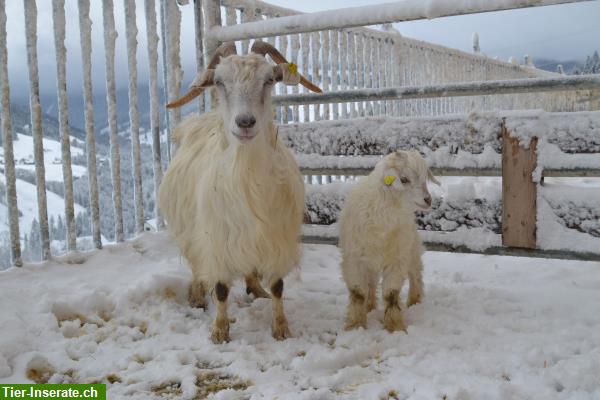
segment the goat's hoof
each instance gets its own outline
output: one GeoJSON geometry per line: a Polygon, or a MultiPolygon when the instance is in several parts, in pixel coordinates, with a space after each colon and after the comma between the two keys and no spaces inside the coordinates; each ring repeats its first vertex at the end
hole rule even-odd
{"type": "Polygon", "coordinates": [[[367,305],[367,312],[369,312],[375,310],[377,308],[377,304],[376,301],[374,302],[368,302],[367,305]]]}
{"type": "Polygon", "coordinates": [[[390,332],[400,331],[401,330],[406,332],[407,328],[404,322],[403,313],[401,309],[396,306],[386,308],[384,315],[383,323],[386,330],[390,332]]]}
{"type": "Polygon", "coordinates": [[[191,283],[188,293],[188,297],[189,305],[194,308],[199,308],[206,309],[207,306],[205,296],[205,291],[203,285],[200,283],[191,283]]]}
{"type": "Polygon", "coordinates": [[[407,305],[408,307],[421,303],[422,299],[423,298],[419,295],[417,296],[409,296],[409,298],[407,300],[407,305]]]}
{"type": "Polygon", "coordinates": [[[229,331],[230,323],[228,319],[223,320],[216,320],[213,327],[211,334],[211,339],[214,344],[219,344],[230,341],[229,331]]]}
{"type": "Polygon", "coordinates": [[[367,325],[366,320],[364,321],[347,321],[345,325],[345,330],[348,331],[360,328],[361,327],[365,329],[367,328],[367,325]]]}
{"type": "Polygon", "coordinates": [[[272,327],[272,334],[273,338],[279,341],[284,340],[291,337],[291,335],[287,322],[283,323],[275,324],[272,327]]]}

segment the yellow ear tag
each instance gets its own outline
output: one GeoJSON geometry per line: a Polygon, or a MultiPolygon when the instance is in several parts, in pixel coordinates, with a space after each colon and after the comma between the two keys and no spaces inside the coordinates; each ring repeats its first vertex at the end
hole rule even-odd
{"type": "Polygon", "coordinates": [[[297,65],[293,63],[289,63],[288,65],[288,69],[289,71],[292,75],[296,75],[298,73],[298,69],[297,65]]]}
{"type": "Polygon", "coordinates": [[[388,175],[384,177],[384,181],[385,185],[390,186],[393,184],[397,177],[388,175]]]}

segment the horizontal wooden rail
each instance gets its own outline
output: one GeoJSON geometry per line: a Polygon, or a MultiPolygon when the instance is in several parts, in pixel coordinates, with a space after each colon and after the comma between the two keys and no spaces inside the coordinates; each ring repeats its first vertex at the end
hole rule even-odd
{"type": "MultiPolygon", "coordinates": [[[[501,169],[477,168],[467,168],[463,169],[455,168],[440,168],[432,167],[431,169],[435,176],[458,176],[481,177],[501,177],[501,169]]],[[[347,175],[362,176],[367,175],[374,169],[369,167],[345,168],[323,168],[299,167],[303,175],[338,175],[349,176],[347,175]]],[[[589,169],[577,168],[575,169],[543,169],[543,177],[600,177],[600,169],[589,169]]]]}
{"type": "Polygon", "coordinates": [[[217,40],[223,42],[298,33],[312,32],[333,29],[338,29],[406,21],[410,21],[489,12],[581,2],[590,0],[500,0],[493,1],[485,0],[472,0],[461,2],[459,6],[455,0],[438,0],[434,1],[412,0],[406,0],[389,3],[317,12],[276,18],[260,21],[224,27],[216,26],[209,31],[209,40],[217,40]]]}
{"type": "MultiPolygon", "coordinates": [[[[475,250],[462,245],[454,245],[443,243],[429,242],[425,241],[424,244],[427,251],[435,251],[474,254],[489,255],[500,255],[522,257],[578,260],[583,261],[600,261],[600,254],[592,253],[584,253],[572,251],[558,250],[547,250],[531,249],[515,248],[500,246],[494,246],[486,248],[482,250],[475,250]]],[[[338,245],[338,236],[302,235],[302,242],[306,244],[311,244],[338,245]]]]}
{"type": "Polygon", "coordinates": [[[457,83],[438,85],[400,87],[350,90],[329,92],[321,94],[298,94],[272,97],[275,105],[327,104],[332,103],[341,103],[363,101],[374,101],[400,99],[415,99],[445,97],[456,97],[490,95],[577,90],[600,89],[600,74],[550,78],[536,78],[457,83]]]}

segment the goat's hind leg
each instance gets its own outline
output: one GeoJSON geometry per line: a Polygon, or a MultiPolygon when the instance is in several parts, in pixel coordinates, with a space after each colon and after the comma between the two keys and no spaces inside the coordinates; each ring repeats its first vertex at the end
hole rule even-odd
{"type": "Polygon", "coordinates": [[[407,306],[411,306],[415,304],[419,303],[423,300],[424,296],[424,288],[422,276],[423,266],[421,258],[418,254],[414,259],[408,274],[409,276],[409,291],[407,301],[407,306]]]}
{"type": "Polygon", "coordinates": [[[272,322],[272,336],[277,340],[282,340],[291,337],[287,319],[284,313],[282,294],[283,296],[283,280],[279,277],[271,286],[273,319],[272,322]]]}
{"type": "Polygon", "coordinates": [[[270,298],[269,293],[264,290],[260,283],[260,281],[256,272],[254,272],[245,277],[246,288],[246,292],[248,295],[252,294],[256,298],[270,298]]]}
{"type": "Polygon", "coordinates": [[[206,309],[206,285],[203,281],[193,278],[190,284],[188,294],[188,298],[190,306],[196,308],[201,308],[206,309]]]}
{"type": "Polygon", "coordinates": [[[216,311],[217,311],[211,335],[212,343],[218,344],[230,341],[229,332],[229,328],[230,322],[227,313],[227,300],[229,292],[229,285],[221,282],[219,282],[215,285],[214,294],[214,298],[216,305],[216,311]]]}

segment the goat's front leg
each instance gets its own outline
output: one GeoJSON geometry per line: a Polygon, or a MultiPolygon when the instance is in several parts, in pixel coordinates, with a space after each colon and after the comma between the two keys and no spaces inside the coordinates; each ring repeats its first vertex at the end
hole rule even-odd
{"type": "Polygon", "coordinates": [[[283,292],[283,280],[280,278],[273,283],[270,288],[272,295],[272,310],[273,314],[272,325],[272,336],[277,340],[282,340],[291,336],[287,319],[284,313],[283,302],[282,298],[283,292]]]}
{"type": "Polygon", "coordinates": [[[246,288],[246,292],[248,295],[253,294],[255,298],[270,298],[271,296],[265,291],[261,285],[256,272],[253,273],[245,277],[246,288]]]}
{"type": "Polygon", "coordinates": [[[368,273],[368,293],[366,306],[367,308],[367,312],[377,309],[377,299],[376,294],[377,290],[377,286],[379,279],[379,274],[370,270],[368,273]]]}
{"type": "Polygon", "coordinates": [[[218,344],[230,341],[229,332],[229,321],[227,313],[227,300],[229,292],[229,285],[219,282],[215,285],[214,294],[214,298],[216,305],[216,311],[217,311],[211,335],[212,343],[218,344]]]}
{"type": "Polygon", "coordinates": [[[342,266],[342,274],[349,291],[349,300],[346,319],[345,329],[350,330],[360,327],[367,328],[367,316],[366,297],[368,294],[368,271],[364,265],[361,265],[356,261],[349,262],[343,259],[342,266]]]}
{"type": "Polygon", "coordinates": [[[383,297],[385,308],[383,323],[385,328],[390,332],[401,330],[406,331],[406,327],[403,314],[403,303],[401,303],[399,294],[405,279],[405,275],[403,268],[395,267],[388,267],[384,269],[383,280],[383,297]]]}

